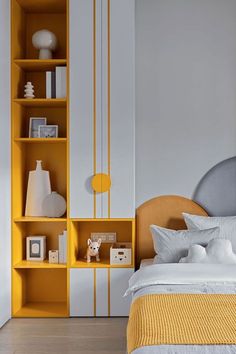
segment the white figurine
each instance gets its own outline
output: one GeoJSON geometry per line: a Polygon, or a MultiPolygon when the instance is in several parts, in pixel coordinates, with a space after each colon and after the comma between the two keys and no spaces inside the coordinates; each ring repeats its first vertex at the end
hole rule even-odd
{"type": "Polygon", "coordinates": [[[57,38],[54,33],[45,29],[37,31],[33,34],[32,39],[32,43],[36,49],[39,49],[39,59],[44,59],[44,60],[48,59],[52,59],[52,51],[55,51],[57,47],[57,38]]]}
{"type": "Polygon", "coordinates": [[[34,87],[31,82],[27,82],[27,84],[23,87],[25,87],[24,94],[25,92],[24,97],[24,98],[29,99],[33,99],[35,97],[34,92],[34,87]]]}
{"type": "Polygon", "coordinates": [[[92,262],[91,261],[91,257],[96,257],[96,261],[98,262],[100,261],[99,254],[99,249],[101,245],[101,239],[97,239],[99,240],[96,242],[92,242],[89,238],[87,242],[88,246],[85,258],[86,258],[88,263],[92,262]]]}

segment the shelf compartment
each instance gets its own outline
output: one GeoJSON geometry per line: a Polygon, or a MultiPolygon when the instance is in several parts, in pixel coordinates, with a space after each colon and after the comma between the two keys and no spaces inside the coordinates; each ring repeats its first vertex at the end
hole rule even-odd
{"type": "Polygon", "coordinates": [[[49,171],[52,190],[56,191],[66,198],[67,194],[67,148],[66,144],[52,144],[46,141],[44,144],[38,143],[31,144],[30,148],[25,144],[14,144],[12,158],[13,156],[13,165],[12,172],[14,177],[13,192],[12,191],[13,199],[13,213],[14,217],[22,217],[25,212],[25,207],[29,172],[36,169],[36,160],[41,160],[43,169],[49,171]]]}
{"type": "Polygon", "coordinates": [[[110,266],[110,251],[111,243],[102,243],[100,250],[100,256],[101,262],[97,262],[93,261],[88,264],[84,258],[87,248],[87,239],[91,237],[91,232],[116,232],[117,236],[117,242],[132,242],[133,247],[132,252],[132,264],[128,265],[128,267],[132,267],[134,263],[134,245],[135,223],[134,219],[70,219],[70,266],[73,268],[112,268],[117,266],[110,266]]]}
{"type": "Polygon", "coordinates": [[[66,143],[67,141],[67,139],[65,138],[15,138],[14,141],[18,143],[66,143]]]}
{"type": "Polygon", "coordinates": [[[13,242],[14,247],[12,249],[12,259],[14,268],[66,268],[67,265],[49,264],[47,260],[42,262],[32,261],[26,261],[26,237],[31,236],[46,236],[46,255],[48,259],[48,250],[58,250],[59,247],[58,242],[58,235],[67,229],[67,221],[51,222],[47,220],[46,222],[34,222],[30,221],[26,222],[14,222],[12,226],[13,242]]]}
{"type": "Polygon", "coordinates": [[[58,102],[63,103],[62,100],[66,100],[66,97],[60,98],[56,98],[46,99],[46,72],[43,67],[38,70],[25,70],[21,67],[17,65],[12,65],[12,75],[17,85],[14,85],[13,88],[12,97],[17,100],[22,100],[17,102],[21,104],[29,104],[27,102],[35,101],[39,104],[42,104],[41,100],[47,100],[46,103],[50,101],[55,103],[52,104],[58,104],[58,102]],[[31,99],[25,99],[24,94],[25,86],[27,82],[32,82],[34,88],[34,92],[35,98],[31,99]]]}
{"type": "Polygon", "coordinates": [[[39,51],[32,45],[32,35],[37,31],[45,28],[53,32],[56,36],[58,40],[58,48],[53,54],[53,58],[58,59],[62,59],[66,58],[67,48],[66,42],[67,36],[67,0],[42,0],[38,1],[32,0],[12,0],[12,15],[14,20],[14,24],[12,27],[12,53],[13,59],[38,59],[39,51]]]}
{"type": "Polygon", "coordinates": [[[27,14],[27,12],[39,13],[46,12],[44,13],[65,12],[66,10],[66,0],[42,0],[38,1],[32,0],[17,0],[20,5],[24,10],[27,14]]]}
{"type": "Polygon", "coordinates": [[[52,99],[40,98],[30,99],[16,98],[18,99],[14,99],[13,102],[23,106],[26,107],[66,107],[67,101],[67,99],[52,99]]]}
{"type": "Polygon", "coordinates": [[[67,299],[67,269],[13,269],[13,287],[12,311],[13,317],[64,317],[68,316],[67,299]]]}
{"type": "Polygon", "coordinates": [[[48,262],[50,261],[46,260],[42,262],[34,261],[21,260],[23,261],[16,263],[13,267],[16,269],[32,269],[30,268],[37,269],[60,269],[67,268],[66,264],[53,264],[48,262]]]}
{"type": "MultiPolygon", "coordinates": [[[[13,133],[14,139],[29,139],[29,129],[30,117],[47,117],[47,125],[58,125],[58,134],[59,138],[66,139],[67,135],[67,123],[66,108],[58,107],[50,106],[52,107],[43,107],[25,106],[14,104],[12,113],[13,115],[13,133]]],[[[37,141],[41,142],[42,139],[32,139],[34,143],[37,141]]],[[[30,142],[30,140],[26,140],[26,142],[30,142]]],[[[49,142],[53,140],[51,138],[50,141],[49,142]]]]}
{"type": "Polygon", "coordinates": [[[13,315],[14,318],[64,318],[69,316],[66,302],[29,302],[25,304],[16,312],[13,315]]]}
{"type": "Polygon", "coordinates": [[[29,72],[38,71],[38,72],[43,71],[50,71],[54,70],[56,66],[66,66],[67,64],[67,60],[65,59],[50,59],[46,60],[34,59],[15,59],[14,62],[16,65],[25,71],[29,72]]]}

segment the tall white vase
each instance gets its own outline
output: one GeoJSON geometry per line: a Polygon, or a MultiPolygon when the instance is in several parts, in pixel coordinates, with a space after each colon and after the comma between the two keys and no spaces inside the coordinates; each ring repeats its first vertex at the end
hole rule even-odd
{"type": "Polygon", "coordinates": [[[49,172],[42,170],[42,161],[37,161],[36,171],[30,171],[29,174],[26,203],[25,216],[33,216],[37,217],[44,216],[42,205],[44,200],[47,195],[51,193],[51,188],[49,172]]]}

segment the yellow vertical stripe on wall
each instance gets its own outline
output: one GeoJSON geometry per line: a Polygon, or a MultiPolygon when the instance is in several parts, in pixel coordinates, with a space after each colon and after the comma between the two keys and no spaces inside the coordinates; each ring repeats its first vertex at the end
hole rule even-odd
{"type": "MultiPolygon", "coordinates": [[[[95,176],[97,172],[99,173],[103,173],[106,171],[97,171],[97,140],[96,136],[97,132],[97,74],[98,76],[97,67],[97,52],[96,54],[97,46],[97,11],[96,12],[97,1],[93,0],[93,62],[93,126],[93,162],[93,172],[95,176]]],[[[107,54],[107,106],[107,142],[108,146],[107,157],[107,162],[108,170],[107,172],[110,177],[111,174],[111,160],[110,156],[111,144],[111,120],[110,113],[111,115],[110,102],[110,55],[110,0],[107,0],[107,54]]],[[[97,215],[97,194],[94,190],[94,219],[97,215]]],[[[110,212],[111,196],[110,191],[107,192],[108,214],[108,218],[110,218],[110,212]]],[[[104,119],[104,117],[101,118],[104,119]]]]}
{"type": "MultiPolygon", "coordinates": [[[[96,101],[96,93],[97,95],[96,88],[96,39],[96,0],[93,0],[93,126],[94,124],[93,131],[93,144],[94,164],[93,168],[94,172],[94,176],[96,173],[96,112],[97,108],[96,101]]],[[[96,193],[95,191],[93,192],[94,196],[94,218],[96,218],[96,193]]]]}
{"type": "Polygon", "coordinates": [[[96,268],[94,268],[94,315],[96,318],[96,305],[97,307],[96,302],[96,268]]]}
{"type": "Polygon", "coordinates": [[[108,270],[108,317],[110,317],[110,267],[108,270]]]}
{"type": "MultiPolygon", "coordinates": [[[[108,76],[107,74],[108,80],[107,84],[108,86],[108,171],[109,177],[111,174],[111,168],[110,149],[110,143],[111,139],[110,132],[111,134],[110,123],[110,111],[111,113],[110,106],[110,0],[106,0],[108,1],[107,5],[107,21],[108,27],[107,38],[107,42],[108,62],[108,76]]],[[[110,189],[108,192],[108,218],[110,218],[110,208],[111,200],[110,189]]]]}

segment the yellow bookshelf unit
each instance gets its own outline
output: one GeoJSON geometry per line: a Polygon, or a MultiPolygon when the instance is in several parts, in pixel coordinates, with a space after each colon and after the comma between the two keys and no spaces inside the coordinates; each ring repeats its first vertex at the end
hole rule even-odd
{"type": "Polygon", "coordinates": [[[28,172],[35,169],[36,160],[42,160],[44,170],[49,170],[52,188],[65,197],[69,206],[68,183],[68,128],[69,124],[68,107],[68,99],[46,99],[46,71],[52,71],[58,66],[67,66],[68,72],[68,7],[67,0],[11,0],[12,27],[11,32],[11,86],[12,138],[12,313],[13,317],[65,317],[69,315],[68,308],[68,273],[67,264],[51,264],[46,260],[42,262],[26,261],[26,237],[30,235],[47,235],[47,254],[49,249],[58,249],[58,235],[67,229],[68,219],[66,214],[62,218],[30,217],[24,217],[26,199],[28,172]],[[53,53],[53,59],[45,60],[38,59],[38,51],[32,46],[32,35],[37,31],[45,28],[55,33],[59,43],[58,49],[53,53]],[[50,139],[42,138],[29,138],[29,117],[47,117],[47,124],[59,125],[59,137],[50,139]],[[27,81],[32,81],[35,91],[35,99],[24,99],[24,86],[27,81]]]}
{"type": "MultiPolygon", "coordinates": [[[[132,106],[133,93],[122,99],[124,89],[132,79],[122,77],[122,90],[116,88],[117,82],[110,82],[115,72],[124,73],[117,59],[112,66],[110,62],[110,53],[116,58],[115,45],[110,49],[110,7],[103,6],[104,15],[101,19],[95,7],[100,5],[97,1],[89,2],[93,5],[88,7],[86,1],[52,0],[11,0],[11,79],[12,173],[12,317],[58,317],[79,316],[126,316],[128,312],[128,300],[122,297],[135,266],[135,236],[134,201],[133,174],[133,134],[132,121],[127,124],[127,119],[133,119],[129,106],[126,114],[120,114],[114,102],[118,101],[121,107],[130,101],[132,106]],[[29,172],[36,169],[36,160],[41,160],[43,169],[49,171],[52,189],[56,191],[67,200],[67,212],[60,218],[37,217],[25,216],[26,197],[29,172]],[[111,243],[103,243],[100,249],[100,263],[93,260],[88,264],[84,258],[91,233],[115,233],[117,237],[117,242],[132,244],[132,257],[130,265],[110,265],[110,251],[111,243]],[[26,236],[46,235],[46,250],[58,250],[58,235],[67,229],[67,264],[50,264],[48,259],[38,262],[26,260],[26,236]],[[67,98],[46,98],[46,71],[52,71],[59,66],[67,66],[67,98]],[[53,54],[53,59],[38,59],[39,53],[32,44],[32,36],[37,30],[47,29],[55,34],[59,43],[58,48],[53,54]],[[59,138],[32,138],[29,134],[30,117],[47,117],[47,124],[59,126],[59,138]],[[111,191],[106,191],[103,197],[91,188],[91,177],[102,172],[111,175],[111,191]],[[102,48],[95,27],[100,27],[99,22],[106,17],[107,21],[107,48],[102,48]],[[102,94],[96,82],[103,79],[100,70],[100,50],[104,52],[107,80],[102,94]],[[35,99],[24,99],[24,86],[29,81],[33,83],[35,91],[35,99]],[[71,44],[79,50],[71,50],[71,60],[69,60],[69,1],[70,6],[71,44]],[[69,69],[74,73],[70,77],[71,92],[69,96],[69,69]],[[99,117],[102,105],[104,105],[104,117],[99,117]],[[106,103],[102,102],[102,98],[107,91],[106,103]],[[84,23],[91,23],[90,30],[84,23]],[[70,104],[71,119],[69,119],[69,100],[70,104]],[[113,100],[109,97],[113,89],[113,100]],[[104,167],[99,165],[104,159],[104,167]]],[[[119,33],[119,27],[115,20],[112,33],[119,33]]],[[[120,1],[112,5],[120,9],[120,1]]],[[[132,93],[132,88],[128,88],[128,94],[132,93]]]]}

